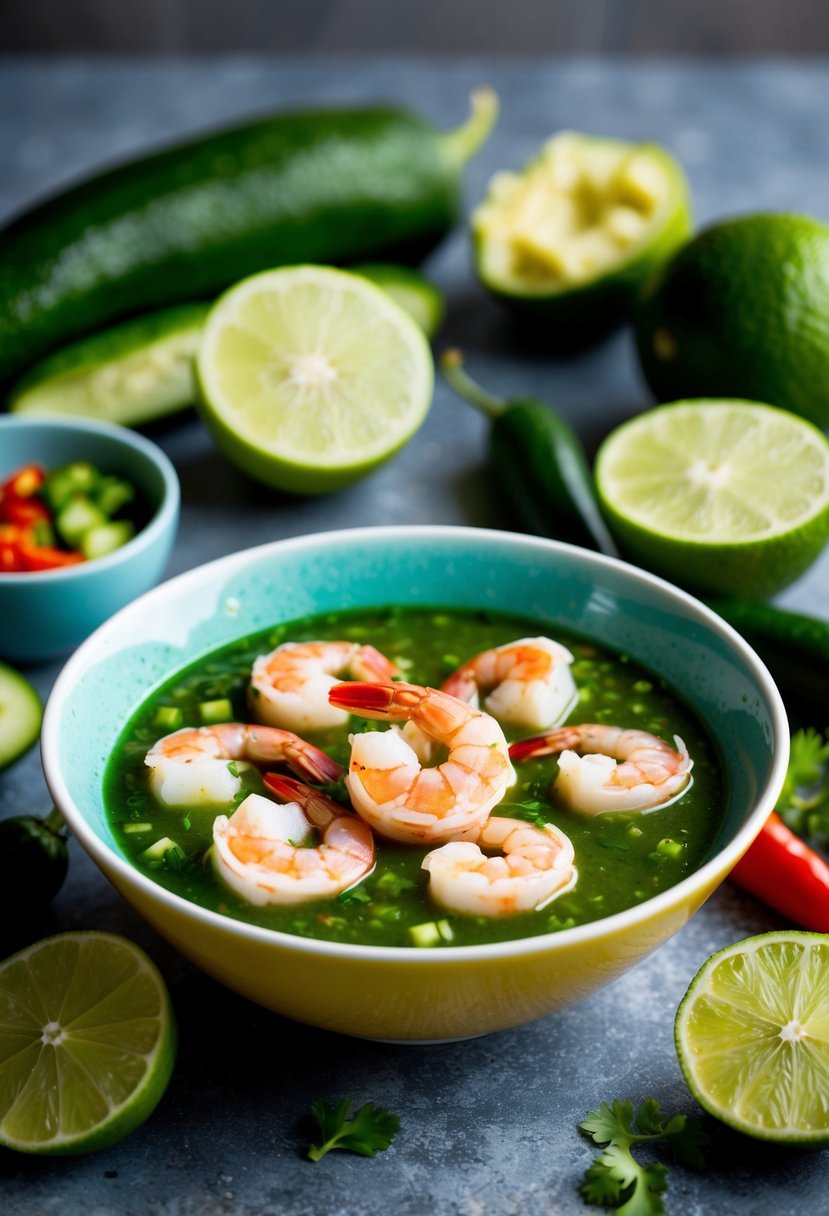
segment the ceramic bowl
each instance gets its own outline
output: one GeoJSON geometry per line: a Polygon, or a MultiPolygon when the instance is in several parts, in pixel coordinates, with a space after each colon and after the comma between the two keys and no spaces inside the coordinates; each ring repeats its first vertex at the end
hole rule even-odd
{"type": "Polygon", "coordinates": [[[42,738],[43,763],[52,795],[80,842],[119,891],[156,930],[210,975],[256,1002],[298,1021],[349,1034],[397,1041],[435,1041],[472,1036],[511,1027],[560,1009],[611,981],[676,932],[722,880],[759,831],[780,789],[788,759],[788,731],[781,700],[763,664],[732,629],[692,597],[631,566],[553,541],[475,529],[431,527],[377,528],[318,535],[266,545],[200,567],[157,588],[104,624],[72,657],[57,682],[47,707],[42,738]],[[592,637],[663,675],[707,723],[726,767],[726,802],[722,827],[703,866],[676,886],[621,914],[553,934],[497,944],[428,950],[328,943],[255,927],[198,907],[157,885],[130,865],[112,836],[100,793],[105,764],[123,726],[140,701],[170,675],[213,648],[271,625],[313,613],[391,603],[521,612],[534,620],[592,637]]]}
{"type": "Polygon", "coordinates": [[[14,418],[0,416],[0,482],[21,466],[37,462],[49,469],[80,460],[89,461],[104,472],[119,475],[133,483],[151,507],[151,520],[132,540],[106,557],[71,567],[34,573],[0,573],[0,657],[14,661],[32,661],[52,658],[72,649],[112,614],[153,586],[163,574],[175,536],[179,511],[179,484],[171,463],[157,445],[124,427],[84,420],[14,418]]]}

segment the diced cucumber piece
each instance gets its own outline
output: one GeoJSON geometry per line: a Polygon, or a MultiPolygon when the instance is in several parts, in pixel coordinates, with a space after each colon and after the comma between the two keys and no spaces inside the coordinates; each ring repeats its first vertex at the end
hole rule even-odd
{"type": "Polygon", "coordinates": [[[85,533],[108,522],[107,516],[85,495],[77,494],[70,498],[57,514],[55,520],[56,529],[66,544],[72,548],[76,547],[85,533]]]}
{"type": "Polygon", "coordinates": [[[4,664],[0,663],[0,771],[11,764],[32,747],[39,735],[42,716],[42,706],[39,696],[31,684],[18,672],[4,664]]]}
{"type": "Polygon", "coordinates": [[[658,843],[656,847],[657,853],[672,859],[677,859],[682,856],[684,849],[683,843],[671,838],[663,838],[658,843]]]}
{"type": "Polygon", "coordinates": [[[198,708],[200,719],[206,725],[218,724],[233,721],[234,715],[232,703],[227,697],[200,703],[198,708]]]}
{"type": "Polygon", "coordinates": [[[179,846],[169,836],[164,836],[149,846],[139,855],[144,861],[162,863],[167,852],[172,849],[179,849],[179,846]]]}
{"type": "Polygon", "coordinates": [[[183,720],[183,714],[180,707],[172,706],[159,706],[153,720],[153,725],[169,731],[173,731],[177,730],[182,726],[183,720]]]}
{"type": "Polygon", "coordinates": [[[453,940],[454,936],[451,926],[446,918],[436,922],[426,922],[409,928],[408,932],[413,945],[420,947],[432,947],[438,945],[442,942],[449,942],[453,940]]]}
{"type": "Polygon", "coordinates": [[[96,491],[102,477],[97,469],[88,462],[78,461],[52,470],[45,479],[41,492],[53,510],[57,512],[76,494],[89,495],[96,491]]]}
{"type": "Polygon", "coordinates": [[[100,510],[108,517],[112,517],[135,498],[135,489],[129,482],[114,476],[104,476],[95,497],[95,501],[100,510]]]}
{"type": "Polygon", "coordinates": [[[105,556],[121,547],[133,537],[135,532],[134,524],[128,520],[105,522],[86,531],[80,539],[79,548],[87,559],[91,560],[105,556]]]}

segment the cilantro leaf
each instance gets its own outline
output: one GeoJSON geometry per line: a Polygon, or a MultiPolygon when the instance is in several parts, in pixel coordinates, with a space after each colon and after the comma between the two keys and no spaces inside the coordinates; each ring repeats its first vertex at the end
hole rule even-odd
{"type": "Polygon", "coordinates": [[[670,1144],[681,1164],[702,1165],[701,1145],[708,1139],[696,1121],[678,1113],[668,1120],[655,1099],[649,1098],[642,1102],[637,1113],[631,1100],[614,1099],[611,1103],[602,1102],[597,1111],[589,1112],[578,1128],[604,1149],[587,1170],[580,1190],[587,1202],[613,1207],[618,1216],[663,1216],[664,1206],[661,1197],[667,1187],[667,1168],[658,1161],[644,1166],[633,1156],[631,1149],[636,1144],[664,1140],[670,1144]]]}
{"type": "Polygon", "coordinates": [[[812,728],[796,731],[792,737],[789,765],[783,787],[777,804],[780,815],[789,828],[804,837],[829,837],[829,742],[826,737],[812,728]]]}
{"type": "Polygon", "coordinates": [[[350,1100],[344,1098],[334,1105],[318,1099],[311,1104],[311,1112],[319,1127],[322,1135],[322,1143],[311,1145],[307,1156],[316,1163],[331,1149],[341,1149],[372,1157],[378,1152],[388,1148],[399,1130],[400,1123],[398,1116],[369,1102],[356,1111],[353,1118],[349,1118],[350,1100]]]}

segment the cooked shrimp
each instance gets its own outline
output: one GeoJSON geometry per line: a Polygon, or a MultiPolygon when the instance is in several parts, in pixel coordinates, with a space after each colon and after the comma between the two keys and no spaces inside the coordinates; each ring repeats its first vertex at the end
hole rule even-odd
{"type": "Polygon", "coordinates": [[[458,667],[442,685],[442,690],[477,706],[480,693],[484,696],[483,707],[505,726],[537,731],[544,730],[563,720],[575,705],[578,695],[569,666],[573,661],[573,655],[563,646],[547,637],[521,639],[480,653],[458,667]]]}
{"type": "Polygon", "coordinates": [[[559,766],[553,789],[555,797],[572,810],[592,815],[613,811],[643,811],[666,805],[690,788],[693,763],[682,740],[674,735],[675,749],[662,739],[644,731],[601,724],[583,724],[565,727],[543,736],[514,743],[510,749],[510,757],[517,761],[540,755],[559,754],[559,766]]]}
{"type": "Polygon", "coordinates": [[[460,840],[476,833],[494,805],[501,799],[513,776],[504,735],[494,718],[441,691],[400,682],[384,684],[349,682],[336,686],[329,695],[332,703],[367,718],[411,722],[430,740],[448,749],[448,757],[437,766],[424,768],[411,744],[396,730],[351,735],[352,748],[346,784],[354,808],[380,835],[413,844],[460,840]]]}
{"type": "Polygon", "coordinates": [[[278,803],[260,795],[250,794],[230,818],[220,814],[213,824],[213,865],[219,875],[238,895],[253,905],[290,904],[333,897],[361,880],[374,866],[374,840],[369,826],[332,799],[293,780],[268,774],[265,779],[266,786],[288,803],[278,803]]]}
{"type": "Polygon", "coordinates": [[[270,653],[257,658],[253,664],[250,691],[250,704],[256,716],[271,725],[297,731],[324,729],[345,725],[349,718],[348,712],[333,706],[328,699],[329,690],[345,676],[364,681],[388,681],[398,674],[398,667],[373,647],[346,641],[284,643],[270,653]]]}
{"type": "Polygon", "coordinates": [[[245,761],[258,765],[284,763],[301,776],[316,782],[336,781],[343,771],[330,757],[292,732],[271,727],[236,723],[227,723],[197,728],[184,728],[159,739],[145,756],[145,763],[151,770],[149,779],[151,791],[159,802],[171,806],[226,805],[241,787],[241,779],[229,766],[229,761],[245,761]]]}
{"type": "Polygon", "coordinates": [[[537,910],[572,888],[577,880],[573,847],[569,838],[551,823],[539,828],[521,820],[489,816],[473,840],[448,843],[428,854],[422,864],[429,873],[429,893],[436,902],[454,911],[470,915],[496,917],[537,910]],[[482,850],[498,850],[501,855],[489,856],[482,850]]]}

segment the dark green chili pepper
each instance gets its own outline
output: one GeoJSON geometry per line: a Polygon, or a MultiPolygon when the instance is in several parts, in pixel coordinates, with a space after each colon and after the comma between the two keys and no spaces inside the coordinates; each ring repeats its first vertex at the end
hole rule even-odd
{"type": "Polygon", "coordinates": [[[55,896],[63,884],[68,869],[68,857],[66,839],[62,832],[63,820],[58,810],[54,810],[45,818],[34,816],[21,816],[0,821],[0,914],[7,916],[43,909],[55,896]]]}
{"type": "Polygon", "coordinates": [[[569,542],[616,557],[618,552],[601,514],[594,491],[592,477],[581,442],[570,424],[544,402],[532,399],[501,400],[481,389],[463,370],[463,357],[458,350],[447,350],[441,358],[441,367],[449,384],[459,395],[491,418],[490,461],[506,505],[523,531],[569,542]]]}

